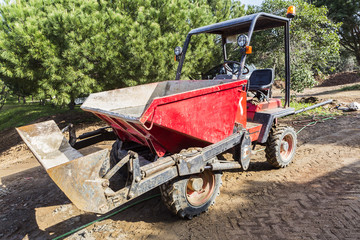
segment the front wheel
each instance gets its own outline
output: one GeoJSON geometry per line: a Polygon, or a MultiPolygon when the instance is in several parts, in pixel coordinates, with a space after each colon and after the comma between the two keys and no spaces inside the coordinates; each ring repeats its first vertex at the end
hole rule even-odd
{"type": "MultiPolygon", "coordinates": [[[[115,166],[119,161],[127,155],[127,151],[123,149],[122,150],[123,143],[121,140],[117,139],[113,144],[110,153],[110,166],[109,170],[115,166]]],[[[114,181],[124,180],[125,182],[128,177],[128,168],[127,164],[124,166],[116,173],[115,174],[111,180],[114,181]]]]}
{"type": "Polygon", "coordinates": [[[221,176],[222,174],[218,172],[215,173],[206,169],[204,172],[198,174],[185,177],[171,181],[160,186],[160,189],[163,201],[167,208],[180,217],[185,218],[192,219],[192,217],[196,216],[206,211],[209,207],[215,203],[215,199],[220,193],[220,186],[222,185],[221,176]]]}
{"type": "Polygon", "coordinates": [[[269,137],[267,142],[265,151],[267,160],[272,165],[277,168],[284,168],[290,164],[295,154],[297,141],[297,135],[295,131],[292,127],[286,126],[275,126],[270,130],[269,137]]]}

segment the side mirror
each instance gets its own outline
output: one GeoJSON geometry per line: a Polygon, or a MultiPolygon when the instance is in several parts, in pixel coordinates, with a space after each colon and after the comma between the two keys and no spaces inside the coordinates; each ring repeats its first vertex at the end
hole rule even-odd
{"type": "Polygon", "coordinates": [[[175,55],[175,61],[179,61],[182,54],[182,48],[180,46],[176,46],[178,47],[175,47],[174,51],[175,55]]]}

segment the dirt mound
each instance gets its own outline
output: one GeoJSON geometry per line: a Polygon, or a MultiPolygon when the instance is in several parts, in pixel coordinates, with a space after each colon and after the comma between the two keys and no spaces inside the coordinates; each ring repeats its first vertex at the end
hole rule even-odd
{"type": "Polygon", "coordinates": [[[326,79],[323,82],[319,81],[319,85],[317,85],[317,87],[321,87],[334,86],[347,84],[360,82],[360,73],[358,72],[344,72],[342,73],[338,73],[331,75],[326,79]]]}
{"type": "Polygon", "coordinates": [[[285,81],[281,80],[275,80],[273,86],[275,89],[285,89],[285,81]]]}
{"type": "MultiPolygon", "coordinates": [[[[338,73],[328,76],[325,80],[318,76],[315,76],[315,78],[318,83],[319,84],[315,87],[325,87],[336,86],[353,83],[360,83],[360,72],[341,72],[343,73],[338,73]]],[[[285,89],[285,81],[281,80],[275,80],[273,86],[274,89],[285,89]]]]}

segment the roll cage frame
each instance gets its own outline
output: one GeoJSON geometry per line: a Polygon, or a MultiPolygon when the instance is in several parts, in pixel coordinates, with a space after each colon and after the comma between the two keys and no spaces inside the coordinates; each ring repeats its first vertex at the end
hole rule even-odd
{"type": "MultiPolygon", "coordinates": [[[[290,42],[289,31],[291,19],[262,12],[233,19],[194,29],[189,32],[185,40],[182,53],[179,62],[176,74],[176,80],[180,80],[182,69],[186,54],[192,35],[195,35],[205,33],[216,34],[221,35],[224,60],[227,61],[226,46],[226,38],[229,36],[245,33],[247,32],[248,38],[247,46],[250,45],[252,35],[254,31],[259,31],[272,28],[284,27],[285,60],[285,100],[284,107],[289,107],[290,103],[290,42]]],[[[246,54],[241,56],[240,65],[240,73],[243,70],[246,59],[246,54]]]]}

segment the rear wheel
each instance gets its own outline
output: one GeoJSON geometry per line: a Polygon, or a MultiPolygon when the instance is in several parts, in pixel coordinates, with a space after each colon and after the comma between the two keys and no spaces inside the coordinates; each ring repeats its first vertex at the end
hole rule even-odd
{"type": "Polygon", "coordinates": [[[297,141],[297,136],[295,131],[292,127],[286,126],[276,126],[271,129],[265,150],[267,161],[275,167],[278,168],[282,168],[288,166],[291,162],[295,154],[297,141]]]}
{"type": "Polygon", "coordinates": [[[196,216],[206,211],[209,207],[215,203],[215,199],[220,193],[220,187],[222,184],[221,177],[222,173],[215,173],[211,171],[207,170],[198,174],[183,178],[174,180],[164,184],[160,187],[162,199],[165,204],[172,212],[180,217],[185,218],[192,219],[192,217],[196,216]]]}

